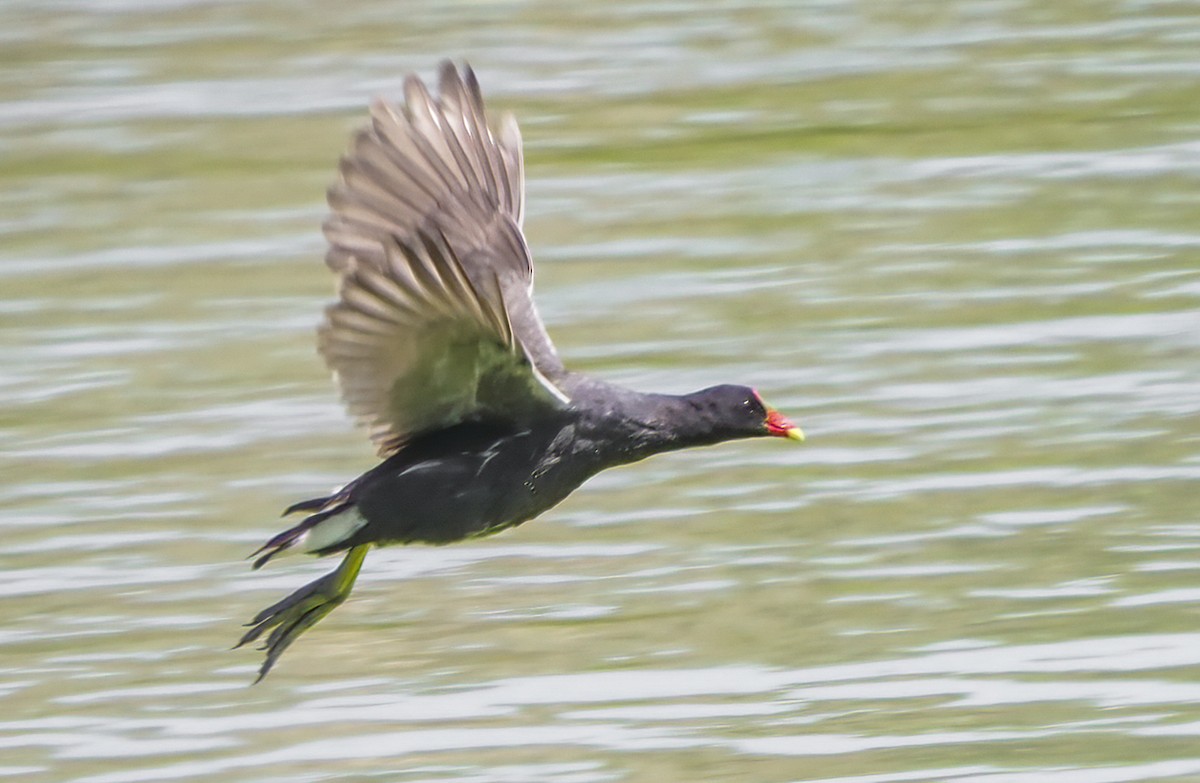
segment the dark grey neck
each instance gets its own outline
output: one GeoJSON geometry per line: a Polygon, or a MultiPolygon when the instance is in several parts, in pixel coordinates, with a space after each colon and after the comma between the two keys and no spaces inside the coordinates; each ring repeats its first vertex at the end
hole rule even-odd
{"type": "Polygon", "coordinates": [[[579,380],[567,389],[580,411],[580,436],[591,440],[599,459],[608,465],[626,464],[660,453],[697,446],[710,445],[746,435],[723,428],[715,413],[700,393],[678,395],[642,393],[578,375],[579,380]]]}

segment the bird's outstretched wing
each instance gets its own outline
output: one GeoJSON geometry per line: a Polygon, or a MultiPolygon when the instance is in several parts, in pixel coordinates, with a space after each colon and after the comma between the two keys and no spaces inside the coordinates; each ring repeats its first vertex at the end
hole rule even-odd
{"type": "Polygon", "coordinates": [[[515,121],[507,116],[498,138],[489,130],[477,81],[468,67],[462,74],[448,61],[441,66],[438,98],[434,98],[416,77],[406,79],[404,107],[375,102],[370,125],[357,133],[350,151],[341,160],[338,180],[328,193],[331,214],[324,226],[329,245],[326,261],[339,278],[339,300],[329,307],[319,333],[319,349],[337,378],[347,407],[368,429],[382,456],[392,453],[412,435],[477,416],[526,417],[568,401],[555,382],[565,372],[532,302],[532,262],[521,228],[524,194],[521,142],[515,121]]]}

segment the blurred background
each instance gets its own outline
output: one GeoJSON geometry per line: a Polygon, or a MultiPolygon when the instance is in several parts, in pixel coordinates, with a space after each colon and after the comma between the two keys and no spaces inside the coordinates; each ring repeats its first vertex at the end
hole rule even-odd
{"type": "Polygon", "coordinates": [[[1200,7],[1184,2],[1065,0],[690,2],[135,2],[15,0],[0,5],[0,348],[0,779],[97,783],[162,780],[564,783],[735,781],[1063,783],[1200,779],[1200,7]],[[542,313],[570,366],[648,390],[681,392],[719,382],[747,382],[804,426],[809,443],[751,442],[671,455],[602,475],[544,518],[492,539],[451,547],[375,551],[351,600],[291,650],[263,685],[249,687],[261,656],[228,649],[252,614],[335,564],[293,558],[252,573],[243,557],[281,528],[280,509],[344,482],[374,464],[371,447],[349,422],[314,348],[313,329],[332,292],[319,227],[336,160],[373,95],[399,97],[406,72],[431,76],[442,57],[470,60],[495,111],[514,111],[527,139],[528,219],[542,313]]]}

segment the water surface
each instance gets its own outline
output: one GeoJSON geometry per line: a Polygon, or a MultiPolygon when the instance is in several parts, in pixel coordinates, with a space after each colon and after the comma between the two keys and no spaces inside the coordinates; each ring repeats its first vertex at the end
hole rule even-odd
{"type": "Polygon", "coordinates": [[[1200,780],[1200,525],[1196,498],[1200,467],[1200,82],[1196,81],[1200,17],[1188,4],[1039,2],[555,3],[341,4],[103,3],[79,1],[0,7],[0,423],[0,569],[0,777],[23,781],[354,780],[556,783],[690,780],[1029,783],[1200,780]],[[538,262],[538,301],[561,352],[573,367],[646,389],[679,392],[726,380],[748,383],[804,424],[810,443],[752,442],[672,455],[600,476],[546,517],[496,538],[447,548],[375,551],[352,600],[294,647],[264,684],[250,688],[259,657],[228,649],[251,614],[334,565],[291,558],[252,573],[242,558],[279,529],[278,510],[369,468],[372,450],[348,422],[314,349],[312,330],[331,292],[318,227],[335,159],[373,94],[397,95],[405,72],[429,74],[444,55],[469,57],[493,104],[521,117],[529,172],[528,234],[538,262]]]}

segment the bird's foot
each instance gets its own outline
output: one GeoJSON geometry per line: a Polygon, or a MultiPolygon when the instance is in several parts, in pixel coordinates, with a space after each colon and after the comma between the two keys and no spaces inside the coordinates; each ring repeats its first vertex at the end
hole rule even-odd
{"type": "Polygon", "coordinates": [[[235,646],[235,649],[256,640],[269,629],[273,629],[259,648],[267,653],[255,683],[262,680],[285,650],[301,635],[345,601],[352,589],[369,546],[363,545],[352,548],[337,569],[295,591],[279,602],[263,610],[247,625],[249,629],[235,646]]]}

